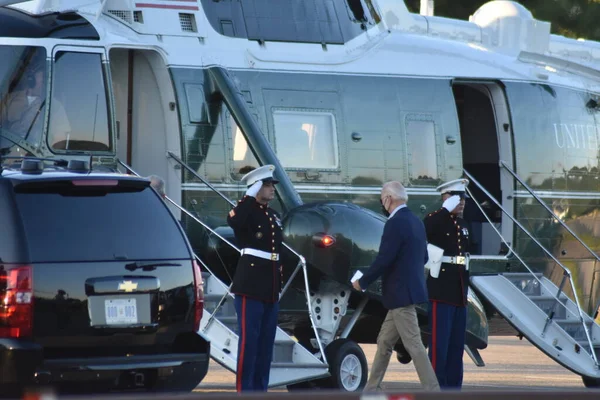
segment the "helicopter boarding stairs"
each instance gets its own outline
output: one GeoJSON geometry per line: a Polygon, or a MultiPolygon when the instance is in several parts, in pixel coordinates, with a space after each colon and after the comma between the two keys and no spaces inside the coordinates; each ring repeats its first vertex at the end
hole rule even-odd
{"type": "MultiPolygon", "coordinates": [[[[233,301],[233,296],[226,285],[213,275],[209,273],[203,274],[205,288],[204,307],[204,313],[201,321],[200,332],[211,340],[211,358],[229,370],[235,373],[237,366],[237,357],[239,336],[237,319],[233,301]]],[[[277,328],[270,375],[269,386],[272,387],[290,384],[329,376],[328,365],[322,360],[310,352],[285,333],[281,328],[277,328]]],[[[204,263],[203,267],[208,270],[204,263]]]]}
{"type": "MultiPolygon", "coordinates": [[[[504,243],[526,272],[514,272],[489,275],[476,275],[471,277],[471,285],[494,306],[500,315],[533,344],[553,360],[582,377],[584,384],[589,387],[600,387],[600,373],[598,361],[600,354],[600,326],[582,310],[570,270],[566,267],[513,217],[499,203],[472,175],[464,171],[468,178],[492,201],[551,259],[562,269],[562,279],[558,286],[541,273],[532,270],[497,229],[477,201],[475,203],[504,243]],[[572,300],[563,292],[567,283],[574,298],[572,300]]],[[[522,185],[541,206],[600,262],[600,257],[587,246],[521,179],[507,164],[501,161],[500,166],[522,185]]],[[[471,191],[467,188],[469,195],[474,199],[471,191]]]]}
{"type": "MultiPolygon", "coordinates": [[[[320,350],[314,354],[307,349],[278,327],[276,333],[269,383],[269,387],[288,385],[306,381],[329,377],[330,374],[322,340],[314,318],[313,305],[316,299],[310,298],[305,259],[285,244],[283,245],[299,258],[298,264],[283,289],[280,297],[284,295],[299,271],[303,272],[307,298],[308,314],[314,330],[316,339],[315,347],[320,350]]],[[[210,340],[210,353],[212,359],[235,374],[237,367],[238,341],[239,343],[237,316],[233,302],[234,296],[227,285],[215,276],[201,258],[195,255],[197,262],[201,264],[203,272],[204,306],[200,327],[201,334],[210,340]]],[[[182,212],[201,225],[213,236],[224,242],[239,252],[238,248],[187,210],[169,198],[165,199],[182,212]]],[[[173,154],[169,153],[171,157],[233,206],[235,204],[207,182],[181,160],[173,154]]],[[[131,173],[139,176],[131,167],[119,160],[120,165],[127,169],[131,173]]]]}

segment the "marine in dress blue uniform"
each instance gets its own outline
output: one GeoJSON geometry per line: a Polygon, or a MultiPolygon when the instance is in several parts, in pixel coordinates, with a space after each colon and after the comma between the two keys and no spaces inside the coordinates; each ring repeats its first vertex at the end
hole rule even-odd
{"type": "Polygon", "coordinates": [[[273,178],[274,166],[266,165],[247,173],[241,180],[249,187],[246,194],[230,212],[227,219],[229,225],[233,228],[237,243],[242,252],[236,268],[231,289],[234,295],[239,329],[239,336],[236,387],[237,391],[267,391],[279,310],[279,297],[282,287],[282,269],[279,255],[282,244],[282,226],[279,214],[268,206],[268,201],[274,198],[274,184],[279,182],[273,178]]]}
{"type": "Polygon", "coordinates": [[[441,267],[437,279],[428,274],[427,285],[429,296],[429,325],[431,329],[429,344],[429,356],[441,388],[461,388],[463,379],[463,356],[466,332],[467,300],[469,280],[468,259],[468,251],[470,244],[469,231],[461,215],[464,208],[468,179],[458,179],[443,184],[437,188],[444,202],[442,208],[428,215],[424,220],[428,242],[444,250],[441,267]]]}

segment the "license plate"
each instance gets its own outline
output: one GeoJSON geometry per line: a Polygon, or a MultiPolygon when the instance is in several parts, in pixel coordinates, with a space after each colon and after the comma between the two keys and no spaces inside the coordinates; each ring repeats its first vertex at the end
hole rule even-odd
{"type": "Polygon", "coordinates": [[[106,324],[109,325],[130,324],[134,324],[138,322],[136,299],[112,299],[110,300],[105,300],[105,310],[106,324]]]}

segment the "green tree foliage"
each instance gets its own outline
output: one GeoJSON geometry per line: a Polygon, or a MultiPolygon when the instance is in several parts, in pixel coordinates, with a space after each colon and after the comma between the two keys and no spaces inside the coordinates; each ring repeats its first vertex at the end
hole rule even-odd
{"type": "MultiPolygon", "coordinates": [[[[521,0],[520,3],[532,12],[534,18],[552,23],[552,33],[574,38],[582,38],[600,41],[600,0],[521,0]]],[[[435,0],[435,15],[451,18],[467,20],[479,7],[488,2],[488,0],[435,0]]],[[[418,13],[420,9],[420,0],[406,0],[405,3],[412,12],[418,13]]]]}

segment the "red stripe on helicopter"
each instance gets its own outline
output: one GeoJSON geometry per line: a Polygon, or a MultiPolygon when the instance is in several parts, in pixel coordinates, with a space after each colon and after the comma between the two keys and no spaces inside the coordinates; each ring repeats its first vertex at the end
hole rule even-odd
{"type": "MultiPolygon", "coordinates": [[[[137,8],[151,8],[164,9],[183,10],[187,10],[198,11],[200,7],[196,6],[177,5],[163,4],[140,3],[136,3],[135,6],[137,8]]],[[[181,1],[183,0],[179,0],[177,1],[181,1]]]]}

